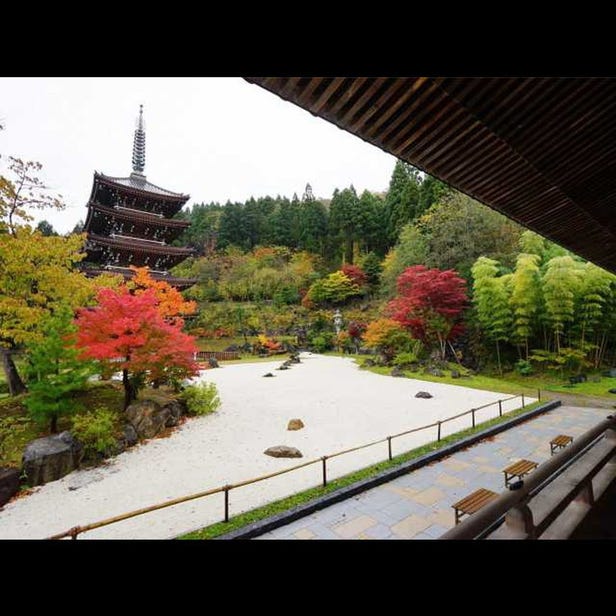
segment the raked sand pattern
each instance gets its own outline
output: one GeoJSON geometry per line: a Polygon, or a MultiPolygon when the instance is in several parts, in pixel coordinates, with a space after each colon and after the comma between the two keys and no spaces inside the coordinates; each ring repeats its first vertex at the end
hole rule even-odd
{"type": "MultiPolygon", "coordinates": [[[[112,459],[103,467],[73,472],[62,479],[37,488],[33,494],[7,504],[0,513],[0,538],[43,538],[68,529],[189,494],[262,475],[442,419],[507,396],[458,386],[378,375],[358,369],[352,359],[303,354],[301,362],[285,372],[274,370],[281,362],[231,365],[202,373],[202,378],[217,383],[222,401],[220,409],[210,416],[188,420],[168,438],[153,439],[112,459]],[[263,455],[263,450],[274,445],[290,445],[303,451],[304,459],[278,459],[263,455]],[[306,427],[298,431],[286,431],[290,418],[301,418],[306,427]],[[415,399],[415,395],[420,389],[434,394],[432,399],[415,399]],[[262,378],[270,370],[276,378],[262,378]]],[[[223,519],[223,494],[217,494],[104,527],[80,536],[80,538],[170,538],[223,519]]],[[[318,464],[230,492],[231,515],[319,484],[322,469],[318,464]]],[[[385,443],[328,461],[328,477],[333,478],[382,460],[388,455],[385,443]]],[[[396,439],[393,443],[394,455],[435,439],[435,428],[396,439]]],[[[470,416],[443,425],[442,436],[469,427],[470,416]]],[[[498,410],[494,407],[477,413],[478,423],[494,417],[498,410]]],[[[519,406],[519,400],[502,404],[505,412],[519,406]]]]}

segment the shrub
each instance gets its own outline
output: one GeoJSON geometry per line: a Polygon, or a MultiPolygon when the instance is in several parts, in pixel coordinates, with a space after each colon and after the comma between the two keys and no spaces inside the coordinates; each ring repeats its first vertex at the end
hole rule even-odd
{"type": "Polygon", "coordinates": [[[412,352],[401,352],[396,355],[393,360],[393,364],[398,367],[403,368],[409,367],[414,364],[418,361],[417,355],[412,352]]]}
{"type": "Polygon", "coordinates": [[[515,365],[515,369],[520,375],[525,376],[532,374],[533,370],[530,362],[526,360],[519,360],[515,365]]]}
{"type": "Polygon", "coordinates": [[[333,344],[333,335],[327,332],[323,332],[313,337],[310,340],[310,347],[312,351],[317,353],[321,353],[328,350],[332,348],[333,344]]]}
{"type": "Polygon", "coordinates": [[[9,455],[9,453],[19,442],[22,436],[28,428],[28,418],[16,416],[8,416],[4,417],[0,417],[0,461],[9,455]]]}
{"type": "Polygon", "coordinates": [[[74,416],[72,432],[77,439],[83,444],[86,457],[92,456],[98,454],[107,455],[116,444],[115,429],[115,424],[116,416],[113,412],[103,408],[98,408],[91,412],[74,416]]]}
{"type": "Polygon", "coordinates": [[[202,382],[197,384],[188,386],[185,388],[181,395],[187,406],[188,413],[192,415],[205,415],[214,412],[220,406],[221,402],[216,385],[213,383],[202,382]]]}

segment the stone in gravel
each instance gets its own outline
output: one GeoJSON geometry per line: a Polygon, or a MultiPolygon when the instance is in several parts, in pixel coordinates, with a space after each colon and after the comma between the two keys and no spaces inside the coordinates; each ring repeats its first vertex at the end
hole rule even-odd
{"type": "Polygon", "coordinates": [[[131,447],[138,443],[138,435],[134,427],[130,424],[125,424],[123,434],[124,441],[127,447],[131,447]]]}
{"type": "Polygon", "coordinates": [[[169,416],[166,420],[165,427],[173,427],[177,426],[182,415],[183,415],[184,409],[181,403],[177,400],[172,400],[163,406],[163,413],[165,409],[169,411],[169,416]]]}
{"type": "Polygon", "coordinates": [[[274,446],[269,448],[264,451],[264,454],[270,456],[280,458],[299,458],[304,456],[297,448],[286,446],[278,445],[280,446],[274,446]]]}
{"type": "Polygon", "coordinates": [[[0,508],[6,503],[18,492],[20,479],[20,473],[19,469],[7,467],[0,467],[0,508]]]}
{"type": "Polygon", "coordinates": [[[267,373],[262,376],[264,377],[272,377],[276,376],[274,375],[270,372],[271,373],[267,373]]]}
{"type": "Polygon", "coordinates": [[[429,399],[433,397],[429,392],[421,391],[419,391],[415,396],[416,398],[420,398],[429,399]]]}
{"type": "Polygon", "coordinates": [[[132,403],[125,411],[126,417],[135,429],[140,439],[147,439],[152,438],[158,434],[165,426],[171,414],[170,408],[162,407],[159,403],[153,400],[143,400],[132,403]]]}
{"type": "Polygon", "coordinates": [[[299,430],[305,427],[303,421],[298,418],[294,418],[296,419],[291,419],[288,423],[288,425],[287,430],[292,431],[299,430]]]}
{"type": "Polygon", "coordinates": [[[289,370],[289,367],[283,364],[283,365],[280,366],[276,369],[279,370],[289,370]]]}
{"type": "Polygon", "coordinates": [[[41,485],[59,479],[78,468],[83,456],[83,448],[70,432],[66,431],[61,433],[33,440],[26,446],[22,459],[23,468],[26,475],[26,482],[31,486],[41,485]]]}

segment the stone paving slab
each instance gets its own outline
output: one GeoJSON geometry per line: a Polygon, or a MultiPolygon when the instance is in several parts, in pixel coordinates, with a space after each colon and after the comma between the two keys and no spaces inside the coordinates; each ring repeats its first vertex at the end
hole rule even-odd
{"type": "Polygon", "coordinates": [[[549,440],[560,433],[569,434],[575,438],[606,417],[606,409],[561,406],[435,463],[428,465],[341,502],[257,537],[263,539],[436,539],[454,525],[453,503],[481,487],[500,492],[505,489],[502,469],[523,457],[541,463],[550,458],[549,440]]]}

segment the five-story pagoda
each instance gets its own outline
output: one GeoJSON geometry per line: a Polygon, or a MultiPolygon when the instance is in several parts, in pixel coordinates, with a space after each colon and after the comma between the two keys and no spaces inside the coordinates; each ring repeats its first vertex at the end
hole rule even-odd
{"type": "Polygon", "coordinates": [[[168,270],[193,254],[193,249],[170,245],[191,223],[173,218],[191,196],[164,189],[149,182],[144,174],[145,164],[145,130],[143,116],[143,106],[141,105],[134,137],[132,164],[133,170],[129,177],[121,178],[107,176],[95,171],[84,230],[87,234],[86,248],[87,254],[84,264],[84,272],[89,275],[96,275],[103,272],[119,273],[128,278],[132,277],[130,266],[148,266],[152,278],[164,280],[181,290],[194,284],[195,280],[172,277],[168,270]]]}

